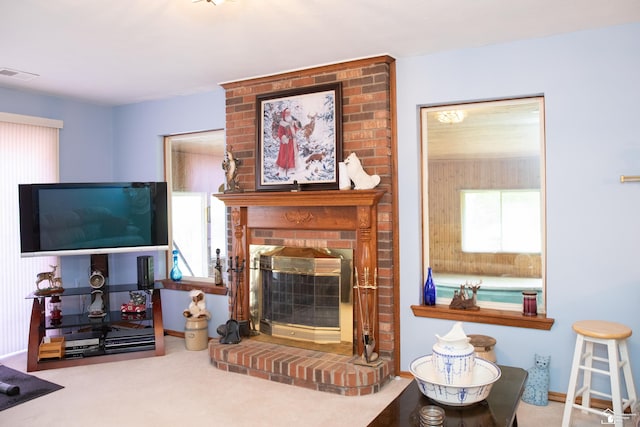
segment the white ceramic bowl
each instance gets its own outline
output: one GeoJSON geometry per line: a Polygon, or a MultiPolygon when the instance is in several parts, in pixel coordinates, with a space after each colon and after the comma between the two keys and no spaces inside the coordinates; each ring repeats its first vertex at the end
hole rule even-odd
{"type": "Polygon", "coordinates": [[[432,355],[421,356],[410,364],[410,370],[417,382],[422,393],[426,396],[439,403],[450,406],[467,406],[482,401],[489,395],[494,383],[501,377],[501,371],[499,367],[493,363],[480,358],[475,358],[475,364],[471,384],[462,386],[450,385],[438,381],[432,355]]]}

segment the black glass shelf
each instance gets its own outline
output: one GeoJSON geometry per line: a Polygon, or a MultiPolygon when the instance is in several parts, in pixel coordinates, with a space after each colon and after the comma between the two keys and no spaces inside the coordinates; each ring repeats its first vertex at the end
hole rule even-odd
{"type": "Polygon", "coordinates": [[[64,288],[62,292],[40,292],[36,290],[25,297],[25,299],[32,299],[55,296],[55,295],[63,297],[66,296],[74,296],[91,294],[94,290],[100,290],[106,293],[113,292],[119,292],[140,291],[158,289],[163,289],[163,284],[160,282],[155,282],[153,286],[144,287],[140,287],[136,284],[127,284],[107,285],[97,289],[90,287],[64,288]]]}
{"type": "Polygon", "coordinates": [[[104,317],[89,317],[87,313],[75,314],[63,314],[61,320],[53,321],[50,317],[46,317],[45,322],[45,329],[55,329],[76,328],[91,327],[91,329],[99,329],[112,327],[119,322],[134,323],[152,321],[153,317],[152,309],[148,308],[144,313],[123,313],[120,311],[108,311],[104,317]]]}

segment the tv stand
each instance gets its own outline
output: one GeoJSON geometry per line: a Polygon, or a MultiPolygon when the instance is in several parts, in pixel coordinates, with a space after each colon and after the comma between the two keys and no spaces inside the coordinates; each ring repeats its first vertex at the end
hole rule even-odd
{"type": "Polygon", "coordinates": [[[90,287],[68,288],[59,293],[48,293],[44,296],[34,292],[25,298],[33,300],[28,343],[27,372],[42,370],[165,355],[165,350],[160,289],[164,286],[157,281],[152,288],[139,289],[137,284],[107,285],[102,289],[108,301],[108,294],[117,293],[127,293],[133,291],[145,292],[148,298],[146,311],[139,313],[121,313],[120,307],[106,308],[104,318],[89,317],[87,313],[73,314],[63,313],[60,320],[52,319],[48,314],[47,300],[54,296],[61,297],[89,295],[96,289],[90,287]],[[51,338],[50,342],[55,342],[61,337],[74,342],[74,352],[67,351],[64,355],[53,354],[55,357],[41,357],[40,350],[45,337],[51,338]]]}

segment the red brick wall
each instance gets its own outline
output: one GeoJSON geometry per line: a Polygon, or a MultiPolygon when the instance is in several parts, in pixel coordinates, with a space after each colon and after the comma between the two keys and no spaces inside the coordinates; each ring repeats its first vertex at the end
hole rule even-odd
{"type": "MultiPolygon", "coordinates": [[[[338,82],[342,83],[342,109],[343,159],[354,151],[361,161],[364,168],[369,174],[378,174],[382,178],[378,188],[386,191],[378,207],[378,247],[379,325],[378,341],[379,351],[382,356],[393,358],[395,348],[394,337],[393,246],[392,143],[392,109],[391,90],[393,79],[393,58],[382,56],[337,64],[266,77],[223,84],[226,91],[226,145],[242,161],[238,175],[240,186],[244,191],[255,191],[256,148],[258,139],[256,127],[256,97],[263,94],[338,82]]],[[[303,236],[292,231],[286,240],[304,239],[307,245],[311,242],[326,242],[329,247],[352,247],[354,236],[328,235],[326,231],[305,231],[303,236]]]]}

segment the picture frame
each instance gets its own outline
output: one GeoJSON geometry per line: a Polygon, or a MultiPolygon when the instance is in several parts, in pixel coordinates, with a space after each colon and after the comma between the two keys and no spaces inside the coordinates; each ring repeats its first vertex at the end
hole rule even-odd
{"type": "Polygon", "coordinates": [[[340,83],[334,83],[259,95],[256,100],[257,134],[256,161],[256,191],[313,190],[338,189],[339,179],[338,163],[342,161],[342,96],[340,83]]]}

